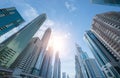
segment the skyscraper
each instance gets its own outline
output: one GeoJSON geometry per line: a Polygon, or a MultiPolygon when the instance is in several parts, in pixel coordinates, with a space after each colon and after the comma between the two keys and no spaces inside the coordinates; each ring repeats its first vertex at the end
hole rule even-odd
{"type": "Polygon", "coordinates": [[[68,78],[70,78],[68,74],[67,77],[68,78]]]}
{"type": "Polygon", "coordinates": [[[75,70],[76,74],[75,72],[75,78],[83,78],[83,76],[82,72],[78,58],[77,54],[75,57],[75,70]]]}
{"type": "Polygon", "coordinates": [[[50,55],[48,68],[47,73],[47,77],[45,78],[52,78],[53,72],[53,68],[52,64],[53,60],[53,54],[54,50],[53,52],[53,47],[49,47],[49,52],[50,50],[49,55],[50,55]]]}
{"type": "Polygon", "coordinates": [[[85,64],[87,71],[89,75],[89,77],[87,78],[105,78],[104,73],[103,75],[103,71],[102,73],[96,61],[94,60],[96,59],[89,59],[91,58],[85,60],[85,64]]]}
{"type": "Polygon", "coordinates": [[[42,64],[40,71],[40,76],[44,78],[51,78],[52,74],[52,61],[53,57],[52,59],[53,55],[53,48],[51,47],[50,46],[45,55],[45,57],[42,64]]]}
{"type": "Polygon", "coordinates": [[[116,66],[119,66],[117,62],[116,63],[117,59],[114,57],[113,56],[109,51],[104,44],[102,44],[100,40],[90,31],[87,31],[85,34],[85,39],[91,50],[99,64],[102,69],[103,72],[105,73],[106,77],[111,78],[119,78],[120,76],[118,72],[119,71],[119,67],[118,70],[116,66]]]}
{"type": "Polygon", "coordinates": [[[57,52],[55,56],[54,66],[53,77],[54,78],[61,78],[61,61],[60,63],[59,53],[57,52]]]}
{"type": "Polygon", "coordinates": [[[21,53],[17,58],[14,63],[9,67],[12,68],[18,68],[22,70],[22,72],[26,73],[30,73],[29,74],[33,71],[33,68],[40,53],[41,43],[40,39],[37,37],[36,37],[32,39],[27,46],[21,53]]]}
{"type": "Polygon", "coordinates": [[[77,51],[77,55],[75,57],[76,66],[75,64],[76,68],[76,78],[105,78],[104,74],[103,73],[94,59],[90,60],[92,59],[88,57],[87,53],[82,51],[82,49],[78,46],[80,45],[76,44],[77,51]],[[90,67],[91,65],[91,69],[90,67]],[[95,68],[97,69],[94,69],[95,68]]]}
{"type": "Polygon", "coordinates": [[[108,12],[106,13],[98,14],[94,17],[92,26],[92,30],[91,28],[92,32],[97,36],[95,37],[98,37],[102,44],[104,44],[108,50],[109,50],[113,57],[114,56],[116,59],[116,61],[117,59],[120,64],[120,60],[119,62],[120,58],[120,12],[108,12]]]}
{"type": "Polygon", "coordinates": [[[93,33],[104,47],[106,50],[107,51],[103,51],[106,56],[109,60],[112,66],[116,69],[119,74],[120,74],[120,33],[119,35],[120,31],[120,25],[119,27],[120,23],[120,20],[119,22],[120,18],[120,12],[105,12],[107,13],[98,14],[95,16],[93,22],[91,30],[93,33]]]}
{"type": "Polygon", "coordinates": [[[62,72],[62,78],[68,78],[66,76],[66,72],[62,72]]]}
{"type": "Polygon", "coordinates": [[[48,28],[45,32],[41,40],[41,46],[40,53],[35,65],[34,69],[32,73],[35,75],[39,75],[40,74],[40,70],[44,59],[47,51],[46,50],[46,49],[48,45],[49,40],[51,35],[51,28],[48,28]]]}
{"type": "Polygon", "coordinates": [[[0,49],[0,66],[8,67],[12,66],[11,65],[15,60],[18,56],[23,50],[27,45],[33,36],[43,23],[46,19],[46,14],[43,14],[39,16],[25,26],[20,32],[16,34],[14,38],[6,45],[3,44],[2,49],[0,49]]]}
{"type": "Polygon", "coordinates": [[[16,27],[25,21],[23,19],[21,16],[18,12],[15,7],[9,7],[11,8],[6,8],[0,9],[0,36],[11,30],[15,27],[16,27]]]}
{"type": "Polygon", "coordinates": [[[87,70],[85,69],[84,60],[88,58],[88,55],[86,54],[87,53],[82,51],[81,47],[80,48],[78,44],[76,44],[76,49],[77,49],[77,55],[75,56],[76,64],[77,66],[76,66],[76,71],[78,71],[80,73],[76,74],[77,75],[79,76],[77,78],[88,78],[87,70]],[[79,77],[80,76],[80,77],[79,77]]]}
{"type": "Polygon", "coordinates": [[[120,0],[91,0],[92,2],[92,3],[104,5],[111,5],[116,6],[120,6],[120,0]]]}

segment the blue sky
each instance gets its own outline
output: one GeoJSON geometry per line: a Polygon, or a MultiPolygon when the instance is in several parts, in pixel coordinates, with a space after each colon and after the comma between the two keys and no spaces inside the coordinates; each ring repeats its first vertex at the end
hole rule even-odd
{"type": "MultiPolygon", "coordinates": [[[[76,53],[76,51],[74,43],[77,43],[82,47],[83,51],[84,51],[88,53],[90,57],[93,57],[88,47],[83,39],[83,36],[85,31],[90,29],[93,17],[97,14],[110,11],[119,11],[120,9],[120,7],[108,6],[93,4],[89,1],[91,0],[0,0],[0,8],[12,7],[15,6],[19,12],[23,17],[25,19],[26,23],[17,28],[10,32],[11,33],[12,33],[17,29],[18,29],[23,26],[30,21],[42,13],[46,13],[47,15],[47,19],[43,26],[38,31],[36,34],[36,36],[42,37],[40,36],[42,35],[44,30],[48,27],[51,27],[53,30],[53,35],[60,36],[64,39],[64,48],[60,50],[60,55],[62,64],[62,71],[68,73],[70,76],[70,78],[74,78],[75,70],[74,60],[74,56],[76,53]]],[[[4,38],[7,36],[3,36],[0,40],[4,38]]],[[[7,34],[9,34],[8,32],[7,34]]]]}

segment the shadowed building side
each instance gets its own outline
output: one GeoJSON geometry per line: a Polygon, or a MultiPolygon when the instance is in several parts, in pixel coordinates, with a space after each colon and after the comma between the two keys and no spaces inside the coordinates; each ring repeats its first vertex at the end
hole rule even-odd
{"type": "Polygon", "coordinates": [[[107,5],[116,6],[120,6],[120,0],[91,0],[92,3],[96,4],[107,5]]]}
{"type": "Polygon", "coordinates": [[[24,49],[27,45],[33,36],[37,31],[46,19],[46,14],[41,14],[43,15],[40,15],[32,21],[25,26],[20,32],[16,34],[14,38],[6,45],[5,44],[4,48],[0,49],[0,66],[8,67],[12,66],[11,65],[19,55],[24,49]]]}
{"type": "Polygon", "coordinates": [[[36,37],[32,39],[27,46],[17,58],[15,61],[15,62],[9,67],[13,69],[14,67],[14,69],[17,68],[21,69],[23,71],[21,72],[27,73],[31,73],[36,62],[38,58],[39,53],[40,55],[41,42],[39,38],[37,37],[36,37]]]}

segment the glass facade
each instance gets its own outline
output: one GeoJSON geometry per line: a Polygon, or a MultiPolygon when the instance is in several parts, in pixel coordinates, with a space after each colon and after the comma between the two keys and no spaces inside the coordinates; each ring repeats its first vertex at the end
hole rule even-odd
{"type": "Polygon", "coordinates": [[[9,31],[15,27],[16,27],[25,21],[23,19],[21,16],[18,12],[15,7],[10,7],[12,8],[8,8],[0,9],[0,36],[4,34],[9,31]]]}
{"type": "Polygon", "coordinates": [[[51,28],[48,28],[45,32],[41,40],[41,46],[40,53],[34,68],[33,73],[33,74],[38,75],[39,75],[42,64],[46,54],[46,50],[49,40],[49,39],[51,35],[51,28]]]}
{"type": "Polygon", "coordinates": [[[53,78],[61,78],[61,64],[60,60],[59,55],[60,54],[56,53],[55,58],[54,65],[53,78]]]}
{"type": "Polygon", "coordinates": [[[51,75],[49,75],[53,73],[51,73],[52,69],[52,55],[53,57],[52,53],[53,55],[53,50],[50,48],[49,48],[46,53],[45,57],[43,61],[42,66],[40,70],[40,76],[44,78],[51,78],[51,75]]]}
{"type": "Polygon", "coordinates": [[[84,78],[82,72],[78,58],[78,56],[75,56],[75,72],[76,70],[75,78],[84,78]]]}
{"type": "Polygon", "coordinates": [[[41,45],[40,43],[41,43],[39,38],[38,37],[34,37],[36,38],[33,38],[27,46],[17,58],[14,63],[10,66],[10,68],[15,69],[15,68],[19,68],[23,71],[21,72],[27,73],[31,73],[35,64],[39,54],[41,45]]]}
{"type": "Polygon", "coordinates": [[[31,39],[40,27],[46,19],[46,14],[42,14],[36,18],[25,26],[20,32],[16,34],[14,38],[6,45],[5,46],[5,47],[0,50],[0,66],[10,67],[10,66],[15,60],[18,56],[24,49],[27,45],[31,39]]]}
{"type": "Polygon", "coordinates": [[[104,74],[103,73],[100,69],[100,68],[95,60],[96,59],[86,59],[85,62],[86,67],[89,73],[90,78],[105,78],[104,74]]]}
{"type": "MultiPolygon", "coordinates": [[[[88,57],[87,53],[82,51],[81,46],[80,48],[78,44],[76,44],[77,53],[77,57],[79,66],[80,69],[76,69],[80,71],[79,72],[78,74],[80,74],[80,78],[88,78],[87,70],[86,69],[84,63],[85,59],[89,58],[88,57]]],[[[78,76],[78,78],[79,78],[79,77],[78,76]]]]}
{"type": "Polygon", "coordinates": [[[120,6],[120,0],[92,0],[92,3],[98,4],[109,5],[120,6]]]}
{"type": "MultiPolygon", "coordinates": [[[[114,67],[114,66],[111,65],[111,63],[113,60],[114,59],[115,61],[115,58],[111,56],[111,55],[107,49],[98,39],[91,31],[87,31],[85,35],[85,39],[90,48],[96,59],[102,69],[103,72],[105,73],[106,77],[113,78],[119,78],[120,76],[114,67]]],[[[115,62],[114,65],[116,65],[115,62]]]]}

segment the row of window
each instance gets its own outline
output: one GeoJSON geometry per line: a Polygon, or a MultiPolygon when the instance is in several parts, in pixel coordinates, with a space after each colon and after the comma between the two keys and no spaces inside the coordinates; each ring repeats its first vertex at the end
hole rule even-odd
{"type": "Polygon", "coordinates": [[[12,51],[7,48],[3,50],[2,51],[2,55],[1,53],[0,61],[2,65],[6,65],[7,64],[10,59],[11,61],[11,59],[15,53],[15,51],[14,53],[12,49],[12,51]]]}
{"type": "MultiPolygon", "coordinates": [[[[116,23],[105,18],[106,17],[96,16],[98,17],[97,20],[99,20],[108,25],[111,27],[113,27],[119,30],[120,30],[120,24],[116,23]]],[[[120,22],[119,21],[119,23],[120,23],[120,22]]]]}
{"type": "Polygon", "coordinates": [[[17,20],[16,20],[11,23],[4,26],[0,27],[0,31],[4,30],[8,28],[13,25],[17,25],[16,26],[20,24],[18,23],[22,20],[19,19],[17,20]]]}
{"type": "Polygon", "coordinates": [[[116,45],[119,45],[120,44],[120,37],[118,36],[114,33],[109,30],[101,26],[100,24],[97,23],[93,26],[94,29],[99,29],[99,30],[95,30],[111,47],[114,48],[114,50],[116,50],[117,52],[119,52],[120,55],[120,50],[119,50],[119,46],[116,45]],[[118,44],[114,44],[114,42],[117,42],[118,44]],[[94,27],[97,27],[97,28],[94,28],[94,27]],[[101,32],[98,32],[100,30],[101,32]],[[108,38],[107,38],[108,37],[108,38]],[[117,47],[116,46],[117,46],[117,47]]]}
{"type": "Polygon", "coordinates": [[[15,7],[11,7],[13,8],[8,8],[5,10],[10,11],[11,11],[15,10],[15,7]]]}
{"type": "Polygon", "coordinates": [[[105,34],[106,34],[112,39],[119,44],[120,42],[120,37],[119,36],[108,29],[107,29],[101,25],[99,24],[101,23],[95,22],[94,25],[98,28],[105,34]]]}
{"type": "Polygon", "coordinates": [[[9,12],[5,9],[0,9],[0,12],[4,14],[6,15],[4,16],[9,15],[9,12]]]}

